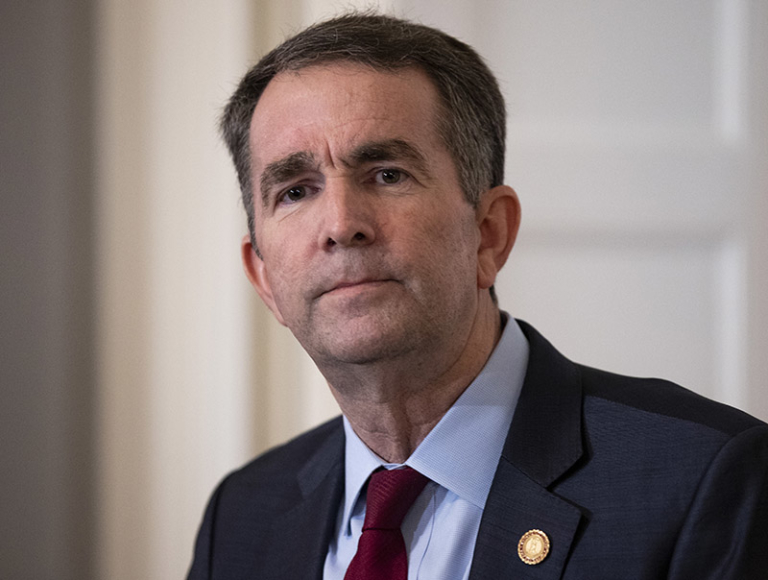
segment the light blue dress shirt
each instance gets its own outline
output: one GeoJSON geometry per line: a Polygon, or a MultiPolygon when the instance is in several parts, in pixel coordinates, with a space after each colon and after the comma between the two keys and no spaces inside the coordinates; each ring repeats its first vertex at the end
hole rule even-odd
{"type": "MultiPolygon", "coordinates": [[[[403,465],[408,465],[431,479],[408,513],[401,528],[408,553],[408,580],[467,580],[481,517],[522,386],[528,361],[528,342],[514,319],[504,314],[507,321],[500,340],[484,368],[403,465]]],[[[334,537],[331,542],[324,568],[324,580],[343,580],[346,570],[356,551],[365,515],[365,498],[361,491],[370,474],[381,466],[390,469],[401,466],[386,463],[363,443],[344,417],[345,441],[345,487],[334,537]]]]}

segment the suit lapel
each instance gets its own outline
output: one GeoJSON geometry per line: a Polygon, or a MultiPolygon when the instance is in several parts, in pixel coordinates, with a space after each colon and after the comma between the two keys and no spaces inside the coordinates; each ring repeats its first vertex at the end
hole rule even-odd
{"type": "Polygon", "coordinates": [[[469,580],[535,579],[540,580],[556,580],[562,576],[582,514],[578,508],[550,491],[551,486],[571,468],[583,454],[581,426],[582,396],[580,374],[577,367],[557,352],[549,343],[527,324],[519,322],[530,344],[528,369],[512,423],[485,508],[479,531],[469,580]],[[549,555],[539,564],[527,565],[518,557],[517,546],[522,535],[534,528],[546,533],[551,543],[549,555]]]}
{"type": "Polygon", "coordinates": [[[338,430],[308,462],[299,473],[297,482],[301,497],[293,508],[276,519],[273,526],[267,551],[271,564],[253,571],[252,578],[294,578],[321,580],[329,543],[334,532],[343,490],[344,474],[343,460],[344,444],[343,428],[338,430]]]}

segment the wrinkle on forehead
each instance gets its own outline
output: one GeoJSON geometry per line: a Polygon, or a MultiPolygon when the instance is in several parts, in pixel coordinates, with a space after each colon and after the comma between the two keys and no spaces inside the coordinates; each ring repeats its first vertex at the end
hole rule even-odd
{"type": "Polygon", "coordinates": [[[434,165],[434,152],[440,150],[451,155],[441,134],[439,120],[440,100],[432,81],[417,67],[395,72],[373,71],[365,67],[348,62],[306,67],[298,71],[284,71],[271,80],[255,108],[251,122],[250,140],[252,165],[263,202],[268,202],[267,189],[274,193],[274,185],[289,181],[290,174],[323,172],[325,168],[357,167],[366,162],[407,159],[416,170],[427,170],[434,165]]]}

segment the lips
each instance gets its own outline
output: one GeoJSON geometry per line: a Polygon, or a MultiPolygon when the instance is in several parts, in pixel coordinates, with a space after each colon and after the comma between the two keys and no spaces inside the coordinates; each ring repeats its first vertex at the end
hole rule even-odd
{"type": "Polygon", "coordinates": [[[339,281],[331,285],[328,289],[323,291],[320,295],[328,294],[337,291],[341,291],[348,288],[356,288],[373,287],[393,280],[385,278],[372,277],[370,278],[365,278],[353,280],[345,280],[339,281]]]}
{"type": "Polygon", "coordinates": [[[310,286],[312,299],[317,299],[325,295],[346,290],[350,291],[356,287],[362,289],[366,286],[400,281],[400,277],[395,274],[395,269],[381,257],[368,255],[362,256],[356,255],[352,256],[346,256],[347,260],[343,263],[333,264],[327,263],[323,265],[317,264],[315,271],[316,275],[310,286]]]}

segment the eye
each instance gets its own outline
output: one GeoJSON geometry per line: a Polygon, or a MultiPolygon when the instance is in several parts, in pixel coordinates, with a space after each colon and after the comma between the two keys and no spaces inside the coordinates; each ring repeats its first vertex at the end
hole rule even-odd
{"type": "Polygon", "coordinates": [[[378,170],[376,178],[381,183],[389,185],[397,184],[404,180],[406,176],[404,172],[397,169],[389,168],[378,170]]]}
{"type": "Polygon", "coordinates": [[[279,201],[283,203],[294,203],[300,201],[307,196],[308,192],[306,186],[300,185],[296,185],[298,186],[293,186],[286,190],[281,196],[279,201]]]}

